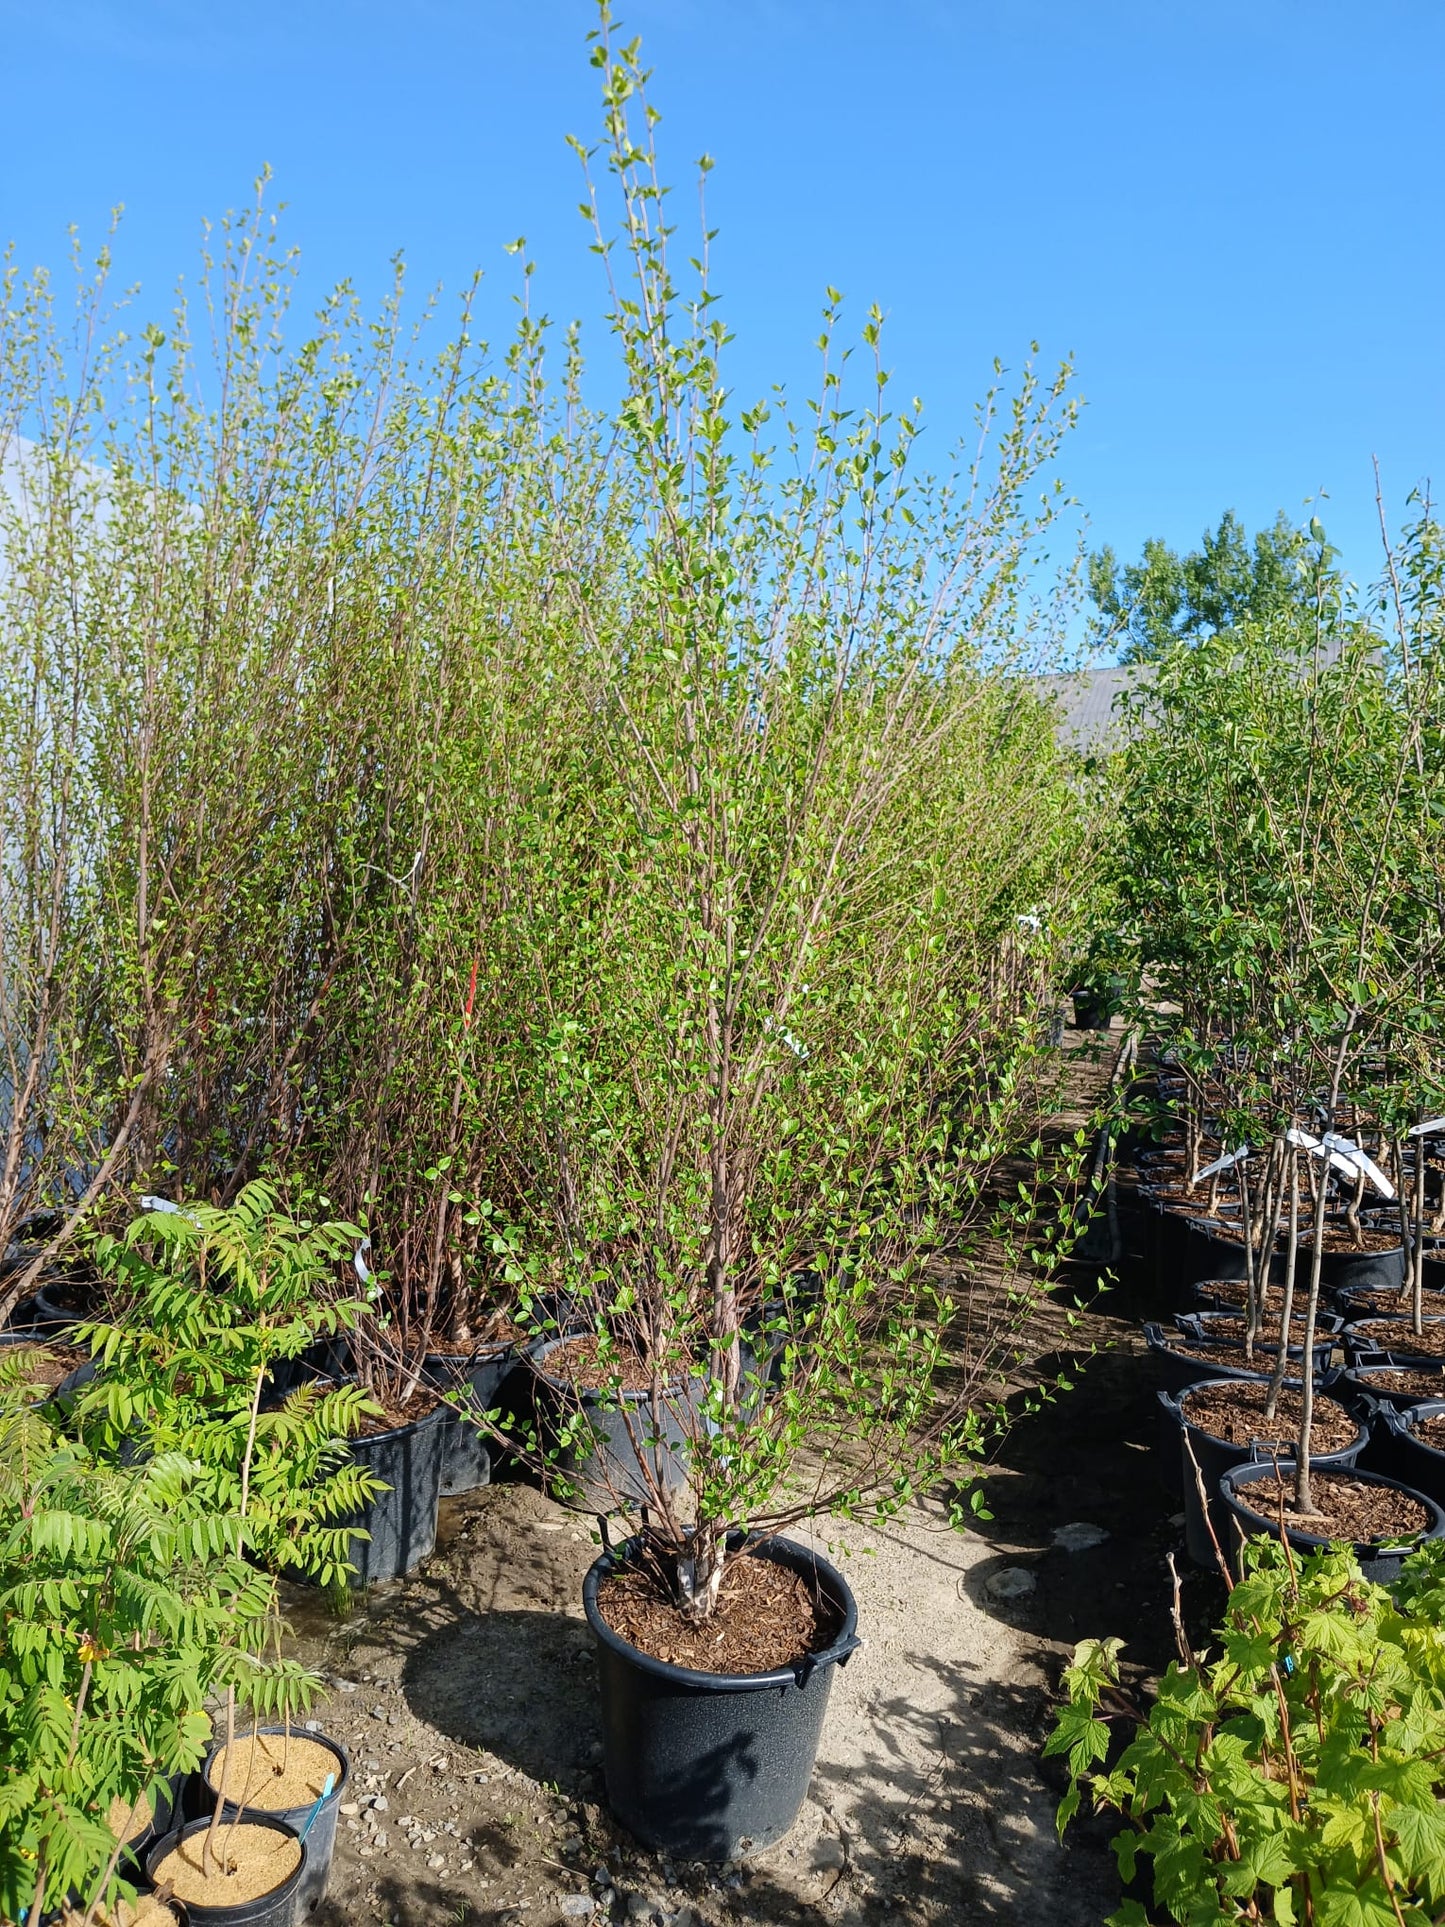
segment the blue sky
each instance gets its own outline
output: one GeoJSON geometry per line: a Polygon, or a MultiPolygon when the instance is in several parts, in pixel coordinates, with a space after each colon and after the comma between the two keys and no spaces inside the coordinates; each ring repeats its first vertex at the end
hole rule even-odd
{"type": "MultiPolygon", "coordinates": [[[[1430,0],[916,0],[618,0],[624,26],[643,35],[673,178],[685,185],[698,152],[716,156],[708,194],[736,388],[749,399],[776,380],[806,386],[824,286],[843,288],[856,321],[872,300],[888,312],[887,357],[900,390],[922,395],[937,443],[962,432],[996,355],[1016,365],[1036,336],[1047,359],[1073,353],[1087,409],[1063,463],[1098,540],[1132,556],[1149,533],[1189,547],[1230,506],[1252,527],[1327,490],[1322,517],[1359,577],[1378,567],[1371,456],[1379,456],[1391,502],[1443,465],[1445,293],[1440,101],[1445,94],[1445,8],[1430,0]]],[[[343,275],[374,296],[402,248],[413,287],[456,286],[481,265],[498,334],[515,278],[503,244],[526,233],[539,304],[556,317],[599,315],[601,283],[575,208],[581,182],[563,136],[597,131],[596,77],[585,58],[588,0],[0,0],[5,116],[0,225],[22,264],[63,264],[69,222],[98,242],[112,203],[127,205],[117,265],[159,315],[177,272],[193,270],[201,221],[244,199],[261,164],[270,163],[311,292],[343,275]]]]}

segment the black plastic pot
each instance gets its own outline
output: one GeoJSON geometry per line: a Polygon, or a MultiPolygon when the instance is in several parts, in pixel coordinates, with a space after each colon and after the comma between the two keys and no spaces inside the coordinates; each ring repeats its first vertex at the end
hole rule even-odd
{"type": "MultiPolygon", "coordinates": [[[[1396,1289],[1366,1288],[1355,1287],[1333,1293],[1332,1302],[1347,1323],[1381,1318],[1410,1320],[1410,1292],[1396,1289]]],[[[1425,1316],[1440,1316],[1445,1308],[1438,1304],[1431,1304],[1429,1295],[1434,1288],[1426,1286],[1425,1316]]]]}
{"type": "MultiPolygon", "coordinates": [[[[1268,1513],[1269,1495],[1276,1489],[1276,1466],[1263,1463],[1239,1466],[1223,1474],[1220,1483],[1221,1497],[1231,1516],[1233,1530],[1240,1540],[1249,1537],[1279,1538],[1280,1526],[1268,1513]],[[1251,1504],[1251,1489],[1259,1486],[1266,1481],[1260,1499],[1266,1510],[1256,1511],[1251,1504]]],[[[1397,1577],[1403,1560],[1423,1541],[1445,1537],[1445,1511],[1425,1494],[1379,1475],[1354,1469],[1351,1476],[1364,1484],[1395,1485],[1423,1504],[1430,1516],[1430,1524],[1412,1540],[1399,1546],[1382,1546],[1376,1542],[1355,1543],[1352,1549],[1365,1579],[1385,1585],[1397,1577]]],[[[1333,1542],[1286,1525],[1284,1534],[1293,1550],[1304,1555],[1333,1542]]],[[[1287,1462],[1278,1467],[1278,1474],[1287,1480],[1292,1470],[1287,1462]]]]}
{"type": "MultiPolygon", "coordinates": [[[[1355,1398],[1366,1399],[1382,1407],[1406,1409],[1424,1401],[1426,1395],[1412,1390],[1397,1390],[1380,1382],[1381,1374],[1410,1361],[1396,1361],[1387,1353],[1370,1353],[1345,1368],[1339,1375],[1341,1393],[1346,1391],[1355,1398]]],[[[1439,1377],[1440,1396],[1445,1398],[1445,1360],[1422,1360],[1414,1362],[1414,1369],[1429,1369],[1439,1377]]]]}
{"type": "Polygon", "coordinates": [[[363,1587],[402,1576],[428,1557],[435,1547],[448,1409],[440,1405],[425,1416],[404,1426],[349,1440],[352,1458],[385,1483],[387,1488],[359,1512],[337,1523],[369,1532],[370,1540],[352,1539],[349,1555],[354,1584],[363,1587]]]}
{"type": "Polygon", "coordinates": [[[841,1628],[828,1647],[790,1667],[753,1675],[715,1675],[669,1664],[637,1650],[612,1631],[599,1611],[597,1593],[602,1577],[635,1556],[637,1540],[600,1557],[585,1577],[582,1603],[597,1643],[601,1695],[605,1779],[612,1812],[643,1844],[686,1860],[722,1861],[761,1851],[781,1840],[794,1823],[806,1796],[814,1765],[835,1664],[844,1664],[858,1646],[856,1602],[841,1574],[819,1554],[784,1539],[763,1541],[751,1555],[772,1560],[810,1580],[841,1615],[841,1628]]]}
{"type": "Polygon", "coordinates": [[[1082,1030],[1109,1030],[1112,1017],[1121,1005],[1126,987],[1122,978],[1111,978],[1104,987],[1085,990],[1074,990],[1072,999],[1075,1028],[1082,1030]]]}
{"type": "Polygon", "coordinates": [[[1445,1453],[1420,1438],[1415,1430],[1417,1420],[1424,1417],[1437,1417],[1445,1412],[1445,1399],[1422,1402],[1408,1408],[1380,1407],[1379,1423],[1383,1432],[1384,1466],[1388,1475],[1445,1507],[1445,1453]]]}
{"type": "MultiPolygon", "coordinates": [[[[1409,1359],[1413,1363],[1445,1363],[1445,1355],[1413,1351],[1410,1342],[1413,1336],[1408,1320],[1390,1320],[1402,1326],[1398,1345],[1390,1334],[1388,1345],[1381,1345],[1381,1338],[1388,1335],[1363,1330],[1362,1325],[1378,1321],[1355,1321],[1343,1326],[1340,1335],[1351,1363],[1363,1362],[1366,1355],[1383,1354],[1399,1362],[1409,1359]]],[[[1445,1318],[1424,1319],[1422,1324],[1445,1330],[1445,1318]]]]}
{"type": "MultiPolygon", "coordinates": [[[[1243,1319],[1240,1311],[1232,1309],[1179,1315],[1174,1321],[1181,1331],[1193,1334],[1206,1341],[1230,1342],[1225,1335],[1230,1329],[1230,1321],[1243,1319]]],[[[1316,1343],[1335,1338],[1342,1329],[1343,1321],[1338,1315],[1321,1312],[1316,1313],[1316,1343]]],[[[1278,1348],[1275,1340],[1256,1340],[1256,1350],[1263,1348],[1272,1362],[1278,1348]]],[[[1288,1354],[1297,1357],[1302,1354],[1302,1343],[1291,1343],[1288,1354]]]]}
{"type": "MultiPolygon", "coordinates": [[[[1359,1289],[1382,1290],[1399,1290],[1405,1275],[1405,1246],[1401,1243],[1381,1252],[1323,1251],[1321,1262],[1321,1288],[1334,1293],[1359,1289]]],[[[1304,1268],[1304,1278],[1308,1278],[1312,1255],[1310,1244],[1301,1243],[1298,1264],[1304,1268]]]]}
{"type": "MultiPolygon", "coordinates": [[[[189,1902],[187,1908],[191,1927],[292,1927],[296,1918],[297,1896],[305,1878],[311,1842],[303,1841],[300,1865],[278,1886],[250,1903],[211,1907],[189,1902]]],[[[177,1845],[208,1829],[210,1819],[198,1819],[157,1841],[145,1857],[146,1876],[154,1885],[157,1866],[177,1845]]],[[[295,1837],[298,1830],[271,1816],[247,1814],[244,1823],[295,1837]]]]}
{"type": "MultiPolygon", "coordinates": [[[[1254,1441],[1244,1445],[1224,1441],[1188,1419],[1186,1400],[1194,1385],[1175,1398],[1161,1392],[1160,1403],[1171,1415],[1185,1519],[1186,1546],[1190,1557],[1198,1566],[1212,1570],[1215,1565],[1214,1540],[1223,1550],[1229,1546],[1229,1513],[1220,1496],[1220,1482],[1224,1472],[1245,1464],[1282,1462],[1291,1457],[1290,1449],[1254,1441]],[[1200,1499],[1199,1482],[1204,1483],[1204,1503],[1200,1499]],[[1200,1480],[1194,1477],[1194,1464],[1199,1468],[1200,1480]]],[[[1350,1445],[1330,1454],[1315,1454],[1310,1463],[1328,1468],[1354,1466],[1370,1439],[1370,1425],[1356,1417],[1357,1436],[1350,1445]]],[[[1299,1390],[1299,1380],[1285,1382],[1291,1390],[1299,1390]]]]}
{"type": "Polygon", "coordinates": [[[104,1301],[100,1289],[64,1274],[52,1274],[43,1277],[33,1299],[32,1324],[37,1332],[54,1334],[82,1320],[91,1320],[103,1315],[104,1301]]]}
{"type": "Polygon", "coordinates": [[[703,1381],[665,1388],[656,1413],[649,1391],[609,1393],[581,1389],[547,1373],[547,1360],[566,1338],[548,1340],[529,1356],[538,1384],[538,1406],[544,1435],[580,1413],[586,1429],[582,1438],[557,1452],[558,1485],[556,1495],[562,1502],[602,1515],[649,1505],[649,1476],[671,1490],[685,1481],[690,1444],[706,1428],[701,1407],[706,1388],[703,1381]]]}
{"type": "MultiPolygon", "coordinates": [[[[247,1817],[255,1815],[279,1820],[304,1836],[305,1858],[291,1918],[300,1923],[325,1899],[333,1855],[339,1808],[351,1778],[351,1761],[346,1747],[329,1734],[293,1729],[293,1737],[325,1746],[337,1759],[336,1784],[317,1808],[315,1800],[287,1810],[247,1805],[243,1810],[247,1817]]],[[[224,1742],[216,1742],[207,1752],[199,1778],[206,1796],[213,1805],[217,1794],[210,1777],[212,1765],[224,1742]]],[[[284,1736],[283,1726],[263,1726],[255,1730],[264,1735],[284,1736]]],[[[236,1804],[229,1800],[224,1802],[223,1825],[236,1814],[236,1804]]],[[[239,1750],[249,1735],[242,1735],[236,1744],[239,1750]]]]}
{"type": "MultiPolygon", "coordinates": [[[[428,1353],[423,1364],[422,1381],[433,1389],[448,1392],[463,1390],[466,1406],[478,1418],[495,1408],[501,1385],[520,1357],[520,1348],[513,1344],[492,1346],[473,1353],[428,1353]]],[[[442,1444],[441,1495],[452,1497],[487,1486],[491,1476],[491,1452],[474,1423],[469,1422],[455,1406],[448,1404],[443,1421],[446,1435],[442,1444]]]]}
{"type": "Polygon", "coordinates": [[[339,1332],[315,1340],[292,1359],[278,1360],[270,1370],[269,1389],[274,1399],[281,1400],[305,1382],[328,1378],[339,1383],[354,1374],[355,1362],[353,1349],[347,1333],[339,1332]]]}
{"type": "MultiPolygon", "coordinates": [[[[1171,1335],[1176,1342],[1186,1335],[1180,1332],[1171,1333],[1156,1323],[1149,1322],[1143,1328],[1147,1345],[1153,1357],[1162,1388],[1176,1395],[1192,1384],[1208,1378],[1267,1378],[1274,1362],[1269,1354],[1257,1350],[1255,1365],[1247,1364],[1242,1345],[1207,1345],[1212,1357],[1190,1356],[1170,1348],[1171,1335]]],[[[1317,1379],[1328,1370],[1331,1345],[1327,1342],[1315,1346],[1314,1372],[1317,1379]]],[[[1295,1347],[1292,1356],[1299,1357],[1299,1349],[1295,1347]]]]}

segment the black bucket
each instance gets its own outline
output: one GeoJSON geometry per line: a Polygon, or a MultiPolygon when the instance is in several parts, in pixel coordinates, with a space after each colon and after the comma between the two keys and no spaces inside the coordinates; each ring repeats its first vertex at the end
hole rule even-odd
{"type": "Polygon", "coordinates": [[[555,1460],[558,1473],[555,1495],[562,1502],[600,1515],[650,1505],[651,1479],[671,1490],[686,1480],[690,1444],[706,1429],[701,1407],[706,1388],[703,1380],[664,1388],[656,1413],[649,1391],[600,1392],[581,1389],[550,1375],[545,1368],[552,1351],[569,1340],[560,1337],[543,1344],[529,1357],[538,1385],[538,1406],[544,1434],[581,1414],[582,1437],[558,1451],[555,1460]]]}
{"type": "MultiPolygon", "coordinates": [[[[336,1763],[333,1790],[318,1803],[315,1799],[293,1808],[283,1809],[247,1804],[243,1809],[247,1818],[253,1815],[281,1821],[304,1837],[305,1857],[301,1881],[296,1891],[292,1919],[299,1924],[325,1899],[334,1849],[339,1808],[351,1778],[351,1762],[346,1748],[329,1734],[292,1728],[292,1738],[319,1745],[334,1755],[336,1763]]],[[[217,1794],[210,1777],[212,1765],[224,1742],[217,1742],[208,1749],[199,1777],[205,1796],[213,1805],[217,1794]]],[[[262,1735],[285,1737],[285,1727],[272,1725],[254,1729],[262,1735]]],[[[222,1825],[236,1816],[236,1805],[225,1800],[222,1825]]],[[[238,1754],[250,1737],[249,1732],[238,1737],[235,1743],[238,1754]]]]}
{"type": "Polygon", "coordinates": [[[1445,1415],[1445,1399],[1420,1403],[1407,1409],[1380,1408],[1380,1424],[1384,1431],[1389,1476],[1445,1507],[1445,1452],[1429,1444],[1416,1433],[1418,1419],[1445,1415]]]}
{"type": "MultiPolygon", "coordinates": [[[[1216,1565],[1214,1541],[1226,1552],[1229,1545],[1229,1514],[1219,1493],[1223,1473],[1243,1464],[1282,1462],[1292,1456],[1287,1446],[1272,1446],[1255,1441],[1242,1445],[1225,1441],[1190,1422],[1183,1408],[1191,1387],[1174,1399],[1160,1393],[1161,1404],[1172,1414],[1175,1458],[1178,1465],[1185,1523],[1186,1548],[1193,1563],[1212,1571],[1216,1565]],[[1198,1487],[1202,1479],[1206,1499],[1202,1505],[1198,1487]],[[1197,1463],[1199,1480],[1193,1474],[1197,1463]]],[[[1351,1444],[1329,1454],[1316,1454],[1310,1463],[1329,1468],[1354,1466],[1370,1440],[1370,1425],[1354,1415],[1358,1434],[1351,1444]]],[[[1287,1389],[1299,1391],[1300,1380],[1286,1381],[1287,1389]]]]}
{"type": "MultiPolygon", "coordinates": [[[[298,1894],[306,1876],[310,1840],[301,1843],[301,1861],[291,1874],[273,1890],[250,1902],[236,1905],[207,1907],[193,1901],[186,1903],[191,1927],[294,1927],[298,1894]]],[[[210,1819],[198,1819],[157,1841],[145,1857],[146,1876],[154,1885],[158,1864],[181,1843],[204,1833],[211,1824],[210,1819]]],[[[243,1824],[267,1829],[295,1838],[298,1830],[280,1820],[260,1814],[246,1814],[243,1824]]]]}
{"type": "Polygon", "coordinates": [[[772,1560],[811,1581],[843,1616],[840,1630],[827,1648],[791,1666],[753,1675],[716,1675],[672,1665],[640,1652],[615,1634],[601,1616],[596,1596],[602,1576],[629,1561],[637,1540],[600,1557],[585,1577],[582,1602],[597,1643],[602,1708],[604,1767],[609,1803],[617,1818],[645,1845],[685,1860],[726,1861],[768,1848],[786,1836],[801,1809],[812,1775],[835,1664],[844,1664],[858,1645],[856,1601],[841,1574],[819,1554],[787,1540],[764,1540],[752,1555],[772,1560]]]}
{"type": "Polygon", "coordinates": [[[428,1557],[435,1547],[448,1408],[440,1405],[424,1417],[397,1428],[348,1440],[351,1456],[387,1486],[359,1512],[336,1523],[368,1531],[370,1540],[352,1539],[348,1557],[353,1570],[353,1583],[362,1587],[402,1576],[428,1557]]]}
{"type": "MultiPolygon", "coordinates": [[[[1153,1357],[1162,1389],[1177,1395],[1194,1383],[1211,1378],[1268,1378],[1275,1361],[1269,1351],[1257,1348],[1254,1364],[1247,1362],[1243,1346],[1198,1341],[1196,1351],[1187,1355],[1171,1348],[1171,1338],[1177,1343],[1185,1340],[1185,1332],[1173,1332],[1152,1322],[1143,1326],[1147,1345],[1153,1357]]],[[[1326,1342],[1316,1346],[1314,1352],[1314,1373],[1318,1378],[1328,1369],[1331,1346],[1326,1342]]],[[[1299,1350],[1294,1347],[1293,1356],[1298,1360],[1299,1350]]]]}
{"type": "MultiPolygon", "coordinates": [[[[520,1356],[518,1346],[506,1344],[468,1353],[430,1353],[423,1362],[422,1381],[433,1389],[446,1392],[462,1392],[466,1408],[478,1419],[495,1408],[500,1387],[520,1356]]],[[[443,1422],[447,1432],[442,1447],[441,1496],[457,1496],[488,1485],[491,1475],[491,1451],[478,1429],[457,1407],[449,1402],[443,1422]]]]}
{"type": "MultiPolygon", "coordinates": [[[[1351,1476],[1363,1484],[1396,1485],[1426,1508],[1431,1521],[1416,1538],[1402,1545],[1383,1547],[1373,1542],[1355,1543],[1352,1548],[1363,1577],[1382,1586],[1395,1579],[1405,1558],[1424,1541],[1445,1537],[1445,1510],[1423,1493],[1382,1476],[1352,1468],[1351,1476]]],[[[1272,1464],[1241,1465],[1223,1474],[1220,1484],[1221,1496],[1231,1517],[1233,1533],[1240,1539],[1251,1537],[1279,1538],[1280,1524],[1265,1511],[1255,1511],[1248,1502],[1251,1487],[1267,1480],[1266,1493],[1275,1491],[1276,1474],[1288,1481],[1294,1468],[1285,1461],[1277,1468],[1272,1464]]],[[[1286,1524],[1285,1535],[1291,1548],[1302,1555],[1335,1543],[1286,1524]]]]}
{"type": "Polygon", "coordinates": [[[1381,1407],[1406,1409],[1435,1397],[1445,1398],[1445,1360],[1426,1360],[1418,1361],[1396,1360],[1388,1353],[1368,1353],[1340,1373],[1340,1396],[1347,1390],[1351,1397],[1381,1407]],[[1415,1369],[1427,1373],[1437,1381],[1438,1389],[1433,1392],[1408,1388],[1397,1388],[1382,1382],[1383,1375],[1398,1369],[1415,1369]]]}
{"type": "MultiPolygon", "coordinates": [[[[1413,1363],[1445,1363],[1445,1352],[1433,1353],[1413,1348],[1414,1335],[1407,1320],[1391,1319],[1385,1322],[1401,1327],[1397,1343],[1394,1333],[1362,1329],[1365,1324],[1378,1324],[1379,1320],[1353,1321],[1342,1328],[1341,1337],[1351,1364],[1363,1363],[1367,1356],[1379,1354],[1400,1361],[1408,1359],[1413,1363]]],[[[1423,1324],[1435,1331],[1445,1332],[1445,1318],[1436,1317],[1423,1320],[1423,1324]]]]}
{"type": "MultiPolygon", "coordinates": [[[[1333,1293],[1358,1290],[1397,1291],[1403,1283],[1405,1275],[1405,1249],[1402,1242],[1381,1252],[1324,1250],[1321,1261],[1321,1287],[1333,1293]]],[[[1306,1243],[1301,1243],[1298,1263],[1308,1266],[1311,1260],[1311,1247],[1306,1243]]]]}

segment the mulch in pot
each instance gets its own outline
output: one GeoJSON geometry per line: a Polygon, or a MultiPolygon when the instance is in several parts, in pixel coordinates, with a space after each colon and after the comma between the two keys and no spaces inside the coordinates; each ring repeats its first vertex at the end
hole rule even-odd
{"type": "Polygon", "coordinates": [[[191,1833],[153,1866],[152,1873],[157,1889],[170,1892],[189,1905],[217,1908],[239,1906],[256,1901],[282,1885],[299,1867],[303,1849],[295,1834],[280,1834],[271,1826],[259,1826],[224,1818],[215,1831],[213,1851],[206,1855],[207,1830],[191,1833]]]}
{"type": "Polygon", "coordinates": [[[25,1378],[27,1383],[52,1389],[58,1386],[77,1369],[91,1360],[90,1350],[39,1340],[35,1341],[38,1348],[26,1369],[25,1378]]]}
{"type": "MultiPolygon", "coordinates": [[[[1246,1446],[1257,1440],[1262,1444],[1292,1446],[1298,1437],[1302,1413],[1300,1392],[1281,1388],[1273,1421],[1267,1421],[1264,1416],[1268,1398],[1268,1384],[1245,1380],[1217,1380],[1187,1391],[1182,1401],[1183,1416],[1191,1425],[1227,1443],[1246,1446]]],[[[1321,1455],[1342,1450],[1357,1440],[1360,1428],[1341,1405],[1329,1397],[1315,1397],[1310,1434],[1310,1451],[1321,1455]]]]}
{"type": "MultiPolygon", "coordinates": [[[[1401,1244],[1401,1237],[1398,1230],[1393,1231],[1373,1229],[1362,1225],[1358,1233],[1349,1224],[1331,1225],[1326,1224],[1323,1250],[1332,1254],[1344,1254],[1378,1253],[1397,1249],[1401,1244]]],[[[1299,1241],[1302,1249],[1311,1249],[1313,1241],[1312,1228],[1301,1233],[1299,1241]]]]}
{"type": "MultiPolygon", "coordinates": [[[[1243,1347],[1246,1338],[1247,1320],[1242,1314],[1237,1318],[1222,1314],[1204,1314],[1210,1321],[1206,1330],[1220,1342],[1243,1347]]],[[[1277,1351],[1281,1334],[1281,1323],[1277,1312],[1273,1317],[1261,1319],[1256,1332],[1256,1352],[1261,1346],[1277,1351]]],[[[1294,1310],[1290,1323],[1290,1344],[1297,1345],[1303,1344],[1307,1320],[1302,1312],[1294,1310]]],[[[1317,1322],[1316,1337],[1318,1343],[1325,1343],[1331,1336],[1330,1331],[1321,1328],[1317,1322]]]]}
{"type": "Polygon", "coordinates": [[[1430,1528],[1431,1514],[1420,1502],[1401,1489],[1385,1484],[1363,1484],[1348,1471],[1315,1470],[1311,1474],[1311,1498],[1315,1510],[1307,1516],[1295,1512],[1292,1474],[1286,1468],[1278,1484],[1268,1480],[1250,1484],[1237,1495],[1240,1502],[1262,1517],[1278,1522],[1282,1500],[1284,1525],[1318,1538],[1358,1543],[1409,1538],[1430,1528]]]}
{"type": "Polygon", "coordinates": [[[1413,1427],[1414,1433],[1423,1443],[1438,1451],[1445,1452],[1445,1414],[1435,1414],[1416,1418],[1413,1427]]]}
{"type": "MultiPolygon", "coordinates": [[[[654,1382],[653,1367],[634,1348],[621,1345],[610,1346],[604,1358],[596,1333],[585,1333],[560,1343],[540,1361],[540,1369],[549,1377],[571,1385],[578,1391],[601,1391],[650,1392],[654,1382]]],[[[675,1372],[664,1382],[675,1383],[679,1374],[675,1372]]]]}
{"type": "Polygon", "coordinates": [[[797,1663],[810,1653],[824,1649],[838,1633],[838,1623],[826,1601],[820,1602],[801,1576],[772,1561],[743,1554],[732,1559],[724,1575],[718,1605],[709,1619],[697,1625],[684,1618],[653,1572],[642,1566],[606,1573],[598,1586],[598,1606],[607,1624],[628,1643],[652,1657],[680,1667],[722,1675],[761,1673],[797,1663]]]}
{"type": "MultiPolygon", "coordinates": [[[[1363,1318],[1390,1316],[1396,1320],[1409,1319],[1413,1313],[1409,1291],[1402,1292],[1362,1289],[1341,1295],[1339,1303],[1347,1303],[1352,1316],[1363,1318]]],[[[1426,1289],[1421,1294],[1422,1318],[1445,1317],[1445,1291],[1426,1289]]]]}
{"type": "Polygon", "coordinates": [[[1361,1380],[1366,1390],[1375,1387],[1397,1393],[1412,1393],[1422,1400],[1445,1396],[1445,1372],[1428,1368],[1388,1367],[1370,1367],[1361,1380]]]}
{"type": "Polygon", "coordinates": [[[339,1768],[334,1750],[302,1733],[239,1735],[232,1748],[221,1746],[206,1771],[210,1786],[233,1803],[249,1809],[282,1813],[320,1799],[328,1777],[334,1780],[339,1768]]]}
{"type": "Polygon", "coordinates": [[[1421,1333],[1415,1334],[1407,1320],[1391,1319],[1376,1319],[1353,1322],[1349,1327],[1349,1335],[1359,1344],[1371,1346],[1381,1351],[1413,1356],[1445,1359],[1445,1321],[1426,1323],[1421,1333]]]}

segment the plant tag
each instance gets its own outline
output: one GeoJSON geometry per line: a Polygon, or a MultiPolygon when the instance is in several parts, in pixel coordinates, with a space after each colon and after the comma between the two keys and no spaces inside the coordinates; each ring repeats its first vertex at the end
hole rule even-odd
{"type": "Polygon", "coordinates": [[[1196,1184],[1218,1173],[1226,1171],[1247,1160],[1251,1152],[1251,1146],[1243,1145],[1233,1152],[1225,1155],[1206,1167],[1195,1173],[1191,1182],[1196,1184]]]}
{"type": "Polygon", "coordinates": [[[1439,1133],[1445,1133],[1445,1116],[1440,1116],[1422,1123],[1412,1128],[1407,1135],[1413,1138],[1421,1138],[1439,1133]]]}

